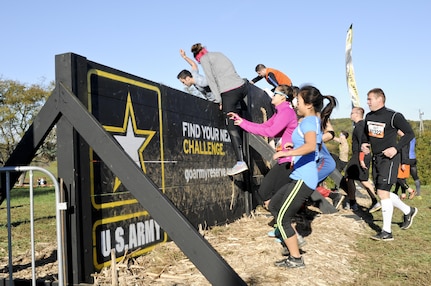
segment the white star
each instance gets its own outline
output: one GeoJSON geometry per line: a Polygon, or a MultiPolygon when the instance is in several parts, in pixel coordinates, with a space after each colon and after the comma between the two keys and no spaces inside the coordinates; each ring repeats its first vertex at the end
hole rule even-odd
{"type": "Polygon", "coordinates": [[[133,126],[131,117],[129,116],[127,127],[126,135],[114,135],[114,137],[122,147],[125,151],[133,160],[136,164],[142,167],[140,163],[140,158],[139,151],[142,146],[147,138],[148,137],[136,137],[135,134],[133,130],[133,126]]]}

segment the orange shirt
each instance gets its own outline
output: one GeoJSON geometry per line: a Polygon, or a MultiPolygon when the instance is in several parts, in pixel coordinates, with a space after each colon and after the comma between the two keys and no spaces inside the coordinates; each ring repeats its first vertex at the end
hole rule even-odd
{"type": "Polygon", "coordinates": [[[279,85],[287,85],[291,86],[292,84],[291,79],[286,75],[280,71],[272,68],[266,68],[266,75],[265,77],[268,83],[269,83],[275,87],[279,85]],[[274,80],[274,76],[275,78],[275,83],[274,80]]]}

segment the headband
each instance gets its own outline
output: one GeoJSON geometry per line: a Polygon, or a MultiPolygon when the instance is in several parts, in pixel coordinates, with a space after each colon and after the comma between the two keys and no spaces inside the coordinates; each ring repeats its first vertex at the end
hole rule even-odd
{"type": "Polygon", "coordinates": [[[289,96],[284,93],[280,92],[275,90],[274,93],[274,94],[278,94],[282,95],[286,97],[286,99],[289,99],[289,96]]]}
{"type": "Polygon", "coordinates": [[[200,62],[200,58],[201,60],[202,56],[206,54],[207,52],[206,48],[202,48],[199,52],[199,53],[194,56],[195,58],[198,62],[199,64],[200,62]]]}

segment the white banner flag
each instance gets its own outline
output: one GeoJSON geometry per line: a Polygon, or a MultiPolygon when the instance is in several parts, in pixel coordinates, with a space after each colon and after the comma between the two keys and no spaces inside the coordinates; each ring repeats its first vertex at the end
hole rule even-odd
{"type": "Polygon", "coordinates": [[[346,42],[346,50],[345,54],[346,66],[346,78],[349,94],[351,98],[353,108],[354,107],[359,107],[360,105],[358,91],[356,85],[354,70],[352,60],[352,46],[353,30],[352,25],[351,25],[347,33],[346,42]]]}

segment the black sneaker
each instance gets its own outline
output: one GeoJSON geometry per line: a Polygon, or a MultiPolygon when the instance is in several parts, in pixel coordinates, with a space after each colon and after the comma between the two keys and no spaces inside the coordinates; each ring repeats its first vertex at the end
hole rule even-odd
{"type": "Polygon", "coordinates": [[[289,256],[289,257],[282,260],[278,261],[275,262],[275,266],[279,267],[294,268],[304,268],[305,266],[302,256],[299,258],[295,258],[291,256],[289,256]]]}
{"type": "Polygon", "coordinates": [[[413,222],[413,218],[414,218],[418,211],[418,209],[413,207],[410,207],[411,209],[410,213],[408,215],[404,215],[404,219],[403,223],[401,227],[401,229],[407,229],[411,226],[413,222]]]}
{"type": "Polygon", "coordinates": [[[389,233],[383,230],[381,232],[376,235],[371,237],[371,239],[385,241],[390,241],[394,240],[393,235],[392,237],[392,233],[389,233]]]}

